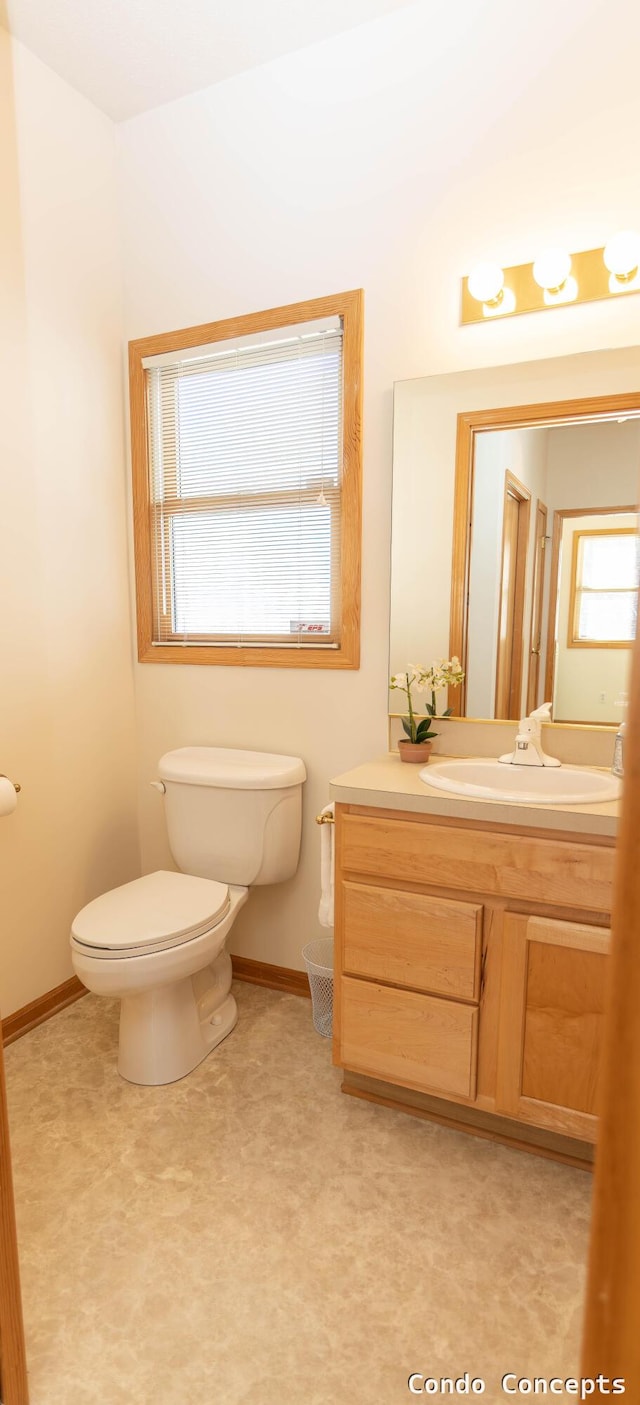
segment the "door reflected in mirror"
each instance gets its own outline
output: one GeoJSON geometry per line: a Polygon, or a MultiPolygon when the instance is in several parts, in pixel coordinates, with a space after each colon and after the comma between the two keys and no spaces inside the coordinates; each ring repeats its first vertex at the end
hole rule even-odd
{"type": "Polygon", "coordinates": [[[623,718],[636,622],[639,567],[638,518],[640,460],[640,348],[627,348],[401,382],[395,386],[390,672],[457,654],[467,675],[463,687],[450,692],[448,702],[456,716],[516,720],[550,700],[554,722],[614,726],[623,718]],[[449,554],[453,523],[453,556],[449,554]]]}

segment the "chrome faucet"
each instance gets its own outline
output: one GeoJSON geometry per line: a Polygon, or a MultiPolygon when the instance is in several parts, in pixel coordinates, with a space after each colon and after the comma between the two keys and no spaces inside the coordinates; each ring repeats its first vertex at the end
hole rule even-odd
{"type": "Polygon", "coordinates": [[[514,751],[500,757],[499,762],[506,764],[537,766],[558,767],[562,764],[558,759],[548,756],[543,750],[541,733],[542,723],[551,721],[551,703],[547,702],[520,721],[515,739],[514,751]]]}

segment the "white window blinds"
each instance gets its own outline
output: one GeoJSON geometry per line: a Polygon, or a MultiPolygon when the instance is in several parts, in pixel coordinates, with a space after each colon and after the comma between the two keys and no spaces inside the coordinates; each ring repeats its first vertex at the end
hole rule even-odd
{"type": "Polygon", "coordinates": [[[153,639],[155,643],[266,645],[336,648],[339,643],[343,361],[341,318],[323,320],[144,359],[148,424],[153,593],[153,639]]]}

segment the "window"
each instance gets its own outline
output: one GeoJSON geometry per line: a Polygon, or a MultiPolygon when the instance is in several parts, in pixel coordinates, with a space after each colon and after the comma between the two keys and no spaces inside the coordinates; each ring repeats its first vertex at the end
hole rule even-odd
{"type": "Polygon", "coordinates": [[[130,343],[130,370],[138,636],[140,661],[356,668],[359,662],[360,452],[362,292],[349,293],[130,343]]]}
{"type": "Polygon", "coordinates": [[[634,528],[617,528],[609,531],[599,530],[574,532],[572,567],[572,596],[569,614],[569,647],[629,647],[636,636],[636,629],[640,559],[640,540],[634,528]]]}

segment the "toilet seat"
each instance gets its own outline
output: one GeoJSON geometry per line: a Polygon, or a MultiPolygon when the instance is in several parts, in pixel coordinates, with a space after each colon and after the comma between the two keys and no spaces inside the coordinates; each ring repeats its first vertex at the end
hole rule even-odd
{"type": "Polygon", "coordinates": [[[86,955],[99,959],[112,959],[144,955],[181,945],[209,931],[224,919],[230,908],[229,890],[226,884],[181,873],[157,871],[107,892],[85,906],[74,919],[71,931],[71,945],[86,955]]]}

